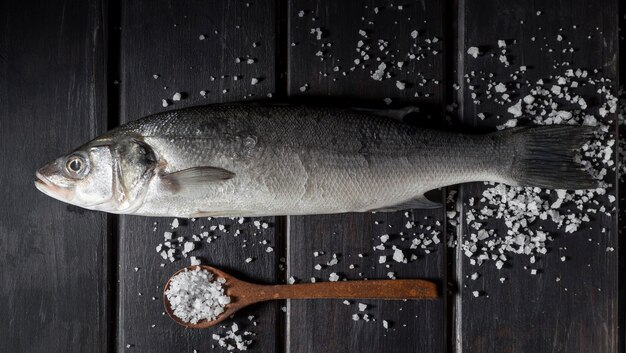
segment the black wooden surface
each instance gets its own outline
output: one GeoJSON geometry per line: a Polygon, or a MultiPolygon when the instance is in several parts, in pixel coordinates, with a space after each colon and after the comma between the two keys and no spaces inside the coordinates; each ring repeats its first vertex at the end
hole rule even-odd
{"type": "MultiPolygon", "coordinates": [[[[457,298],[456,349],[460,352],[614,352],[618,350],[618,276],[620,263],[616,252],[607,252],[607,247],[618,247],[616,218],[597,214],[588,225],[573,234],[555,231],[555,239],[548,247],[550,252],[544,256],[538,254],[536,264],[530,264],[528,256],[513,256],[507,265],[499,271],[492,262],[481,266],[472,266],[459,248],[457,252],[457,281],[460,293],[457,298]],[[469,277],[476,272],[481,276],[475,281],[469,277]],[[530,268],[538,269],[538,275],[531,275],[530,268]],[[480,297],[474,298],[472,291],[480,291],[480,297]],[[501,277],[507,278],[504,283],[499,282],[501,277]]],[[[575,68],[599,68],[604,77],[617,82],[617,67],[614,61],[618,46],[617,35],[617,3],[612,1],[581,1],[545,4],[533,1],[494,1],[466,2],[460,8],[464,35],[459,64],[462,76],[475,71],[477,78],[483,73],[494,73],[494,80],[512,83],[511,73],[521,65],[529,65],[528,73],[520,76],[519,83],[527,80],[533,83],[538,79],[561,74],[565,70],[554,66],[568,61],[575,68]],[[517,42],[508,45],[511,67],[507,68],[498,61],[498,39],[517,42]],[[475,59],[465,53],[470,46],[478,47],[486,53],[475,59]],[[562,53],[561,48],[575,47],[575,53],[562,53]],[[560,34],[564,41],[556,40],[560,34]]],[[[474,129],[484,129],[503,124],[510,115],[505,110],[510,105],[474,104],[470,90],[464,84],[461,125],[474,129]],[[491,118],[481,120],[475,117],[481,112],[491,113],[491,118]],[[498,114],[504,118],[498,120],[493,117],[498,114]]],[[[461,186],[461,213],[464,217],[470,198],[479,200],[485,185],[476,183],[461,186]]],[[[523,85],[513,102],[528,94],[528,85],[523,85]]],[[[550,223],[536,222],[532,228],[551,230],[550,223]]],[[[501,234],[506,234],[507,227],[500,223],[492,226],[501,234]]],[[[460,231],[465,235],[473,232],[463,221],[460,231]]],[[[484,89],[488,82],[475,79],[472,84],[484,89]]],[[[609,210],[614,206],[606,201],[609,210]]],[[[606,117],[615,120],[616,116],[606,117]]]]}
{"type": "MultiPolygon", "coordinates": [[[[619,247],[617,217],[595,217],[591,229],[556,237],[549,254],[539,259],[541,273],[532,277],[524,268],[529,258],[516,256],[502,271],[489,264],[474,268],[457,250],[446,251],[446,219],[444,210],[365,214],[263,218],[269,227],[258,229],[253,219],[216,219],[180,220],[179,228],[171,230],[172,219],[106,215],[65,205],[38,192],[31,183],[36,168],[116,125],[168,109],[226,101],[273,99],[319,103],[330,100],[337,104],[385,107],[384,98],[392,98],[391,108],[417,104],[422,111],[414,123],[471,132],[490,131],[503,121],[475,119],[478,112],[506,115],[506,105],[474,106],[465,84],[457,91],[449,88],[474,69],[506,78],[510,71],[488,56],[474,60],[465,53],[469,45],[493,50],[498,40],[517,41],[511,54],[512,62],[530,65],[529,78],[552,75],[554,61],[570,61],[581,67],[602,69],[604,77],[618,79],[618,21],[621,17],[617,1],[515,2],[495,0],[473,1],[419,1],[403,3],[315,0],[211,1],[122,1],[44,2],[0,2],[0,161],[4,167],[0,179],[4,197],[0,217],[0,352],[221,352],[211,335],[227,331],[222,327],[198,331],[181,328],[163,315],[161,292],[167,277],[190,262],[186,257],[171,263],[154,250],[168,230],[186,239],[208,230],[215,240],[196,244],[197,249],[190,254],[248,280],[264,283],[286,282],[291,275],[299,282],[328,280],[332,271],[347,279],[386,278],[390,270],[398,278],[425,277],[437,281],[443,298],[430,302],[353,301],[347,306],[341,300],[267,303],[253,306],[226,322],[257,333],[249,350],[261,352],[548,352],[623,352],[623,279],[623,247],[619,247]],[[425,231],[421,225],[439,233],[440,244],[429,246],[431,253],[408,249],[412,237],[425,231]],[[379,64],[378,58],[385,62],[406,61],[404,68],[387,68],[394,76],[377,82],[369,77],[379,64]],[[544,43],[555,47],[558,33],[574,43],[576,54],[546,54],[544,43]],[[391,258],[391,244],[419,257],[407,264],[396,264],[391,258]],[[371,47],[367,61],[356,50],[359,39],[371,47]],[[373,250],[383,234],[390,234],[386,250],[373,250]],[[444,108],[458,94],[459,113],[444,108]],[[420,60],[402,60],[408,51],[426,55],[420,60]],[[560,262],[559,248],[566,248],[567,262],[560,262]],[[171,101],[175,92],[184,93],[181,102],[171,101]],[[396,79],[408,83],[405,90],[396,88],[396,79]],[[328,267],[333,253],[338,255],[338,264],[328,267]],[[379,255],[388,255],[387,264],[378,264],[379,255]],[[476,271],[482,276],[476,281],[466,278],[476,271]],[[369,305],[365,312],[358,311],[358,302],[369,305]],[[482,296],[474,299],[472,290],[481,290],[482,296]],[[166,109],[160,105],[163,98],[171,103],[166,109]],[[381,51],[379,38],[389,44],[381,51]],[[209,229],[224,224],[226,231],[209,229]],[[417,225],[407,230],[408,220],[417,225]],[[366,312],[372,321],[361,319],[366,312]]],[[[470,197],[481,194],[483,184],[461,185],[458,211],[463,215],[470,197]]],[[[459,234],[468,231],[462,222],[459,234]]]]}
{"type": "Polygon", "coordinates": [[[109,318],[107,289],[110,283],[107,214],[78,209],[43,196],[33,185],[35,170],[62,153],[75,147],[78,141],[86,141],[106,131],[107,111],[104,57],[103,10],[99,2],[56,3],[33,1],[1,3],[0,13],[0,163],[3,169],[0,176],[3,199],[0,215],[0,352],[106,352],[109,347],[107,322],[109,318]]]}

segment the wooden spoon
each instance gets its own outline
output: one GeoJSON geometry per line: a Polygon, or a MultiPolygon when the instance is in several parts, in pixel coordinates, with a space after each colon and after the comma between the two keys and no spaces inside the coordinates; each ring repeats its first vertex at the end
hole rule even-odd
{"type": "Polygon", "coordinates": [[[179,324],[188,328],[206,328],[216,325],[229,317],[242,308],[255,303],[272,300],[287,299],[383,299],[387,300],[420,299],[437,299],[437,289],[435,283],[425,280],[418,279],[390,280],[364,280],[312,283],[285,285],[259,285],[240,280],[214,267],[202,265],[184,268],[176,272],[165,285],[163,298],[166,311],[170,318],[179,324]],[[198,267],[211,272],[216,278],[221,277],[225,279],[225,292],[231,298],[231,302],[227,304],[223,313],[214,320],[203,320],[195,324],[185,322],[175,316],[165,293],[168,289],[173,277],[185,270],[194,270],[198,267]]]}

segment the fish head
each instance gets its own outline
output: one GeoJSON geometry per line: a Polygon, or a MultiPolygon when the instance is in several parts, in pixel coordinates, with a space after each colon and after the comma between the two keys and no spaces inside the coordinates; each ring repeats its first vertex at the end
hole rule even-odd
{"type": "Polygon", "coordinates": [[[130,213],[140,207],[147,190],[149,182],[154,175],[157,163],[156,157],[152,149],[139,139],[131,138],[114,139],[107,138],[94,140],[80,147],[68,154],[60,157],[37,170],[36,175],[35,186],[45,194],[58,200],[84,208],[115,213],[130,213]]]}

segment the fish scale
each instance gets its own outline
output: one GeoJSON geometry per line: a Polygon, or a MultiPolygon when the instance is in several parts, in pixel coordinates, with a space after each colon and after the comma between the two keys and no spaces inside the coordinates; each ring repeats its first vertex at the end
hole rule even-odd
{"type": "MultiPolygon", "coordinates": [[[[146,137],[153,134],[161,138],[148,141],[155,151],[176,151],[165,156],[174,169],[184,169],[204,165],[216,166],[233,171],[237,177],[220,185],[211,185],[195,191],[195,206],[187,202],[181,214],[219,214],[255,216],[259,215],[327,213],[374,210],[403,202],[422,195],[426,191],[443,186],[437,179],[450,183],[463,181],[465,172],[472,172],[473,167],[458,168],[454,147],[468,148],[459,135],[422,130],[388,119],[364,113],[341,109],[282,106],[269,107],[237,104],[203,108],[194,108],[168,114],[165,120],[157,115],[127,127],[127,131],[135,132],[146,137]],[[250,158],[237,157],[237,135],[241,131],[255,135],[258,141],[250,158]],[[186,136],[191,128],[198,125],[211,128],[202,130],[197,143],[186,142],[184,137],[172,144],[168,143],[168,136],[186,136]],[[175,145],[195,145],[194,149],[179,149],[175,145]],[[215,139],[213,144],[204,141],[215,139]]],[[[139,214],[168,213],[161,205],[165,198],[148,196],[139,210],[139,214]]]]}

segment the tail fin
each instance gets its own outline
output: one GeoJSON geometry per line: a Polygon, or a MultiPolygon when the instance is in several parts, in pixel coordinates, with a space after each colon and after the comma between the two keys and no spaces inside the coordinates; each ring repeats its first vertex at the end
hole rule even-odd
{"type": "Polygon", "coordinates": [[[511,130],[508,142],[515,146],[515,154],[512,169],[512,178],[521,186],[534,186],[552,189],[588,189],[597,187],[597,183],[589,173],[583,169],[582,164],[576,162],[575,157],[583,144],[592,137],[594,128],[589,126],[555,125],[528,127],[511,130]]]}

